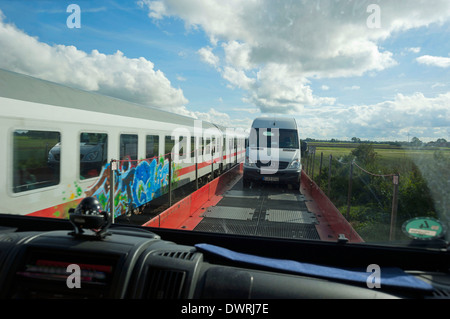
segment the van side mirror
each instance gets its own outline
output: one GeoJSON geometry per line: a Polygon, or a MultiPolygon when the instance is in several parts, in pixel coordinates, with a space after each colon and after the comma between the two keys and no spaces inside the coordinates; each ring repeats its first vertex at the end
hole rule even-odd
{"type": "Polygon", "coordinates": [[[307,148],[308,147],[307,142],[303,141],[300,141],[300,149],[302,157],[305,155],[307,148]]]}

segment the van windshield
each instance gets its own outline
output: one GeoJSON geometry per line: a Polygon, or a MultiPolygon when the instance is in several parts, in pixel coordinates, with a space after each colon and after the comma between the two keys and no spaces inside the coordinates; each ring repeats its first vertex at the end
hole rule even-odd
{"type": "Polygon", "coordinates": [[[283,129],[261,128],[255,128],[251,130],[249,138],[249,147],[257,147],[280,148],[288,148],[299,149],[299,141],[297,131],[292,129],[283,129]]]}

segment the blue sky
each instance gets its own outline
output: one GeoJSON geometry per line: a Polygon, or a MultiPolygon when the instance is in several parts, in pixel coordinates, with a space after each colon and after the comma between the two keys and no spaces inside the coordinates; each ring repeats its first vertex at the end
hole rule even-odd
{"type": "Polygon", "coordinates": [[[248,128],[255,116],[287,115],[296,117],[303,130],[303,137],[349,139],[354,136],[374,140],[404,140],[415,135],[424,141],[450,137],[450,2],[445,0],[371,1],[308,1],[239,0],[221,1],[202,0],[122,1],[10,1],[0,1],[0,67],[72,86],[113,96],[230,126],[248,128]],[[71,13],[65,11],[72,2],[80,7],[81,28],[67,28],[66,21],[71,13]],[[368,20],[373,18],[378,25],[369,28],[368,20]],[[367,11],[372,3],[378,11],[367,11]]]}

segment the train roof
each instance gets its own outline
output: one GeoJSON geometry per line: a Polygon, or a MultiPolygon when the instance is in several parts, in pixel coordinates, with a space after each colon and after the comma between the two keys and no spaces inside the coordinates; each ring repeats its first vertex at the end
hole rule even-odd
{"type": "Polygon", "coordinates": [[[297,124],[295,118],[291,117],[259,117],[254,119],[252,126],[252,128],[270,128],[291,129],[298,129],[297,124]]]}
{"type": "MultiPolygon", "coordinates": [[[[0,69],[0,96],[2,97],[38,103],[98,112],[140,118],[144,118],[158,121],[183,125],[194,126],[195,118],[190,117],[163,110],[155,107],[147,106],[96,93],[70,87],[48,81],[2,69],[0,69]]],[[[214,127],[224,130],[225,127],[208,122],[202,121],[203,128],[214,127]]]]}

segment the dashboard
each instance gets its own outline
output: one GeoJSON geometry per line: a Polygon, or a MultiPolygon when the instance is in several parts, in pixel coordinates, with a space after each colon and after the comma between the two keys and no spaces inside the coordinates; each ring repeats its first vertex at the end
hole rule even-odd
{"type": "MultiPolygon", "coordinates": [[[[108,235],[101,239],[70,235],[70,224],[62,221],[50,221],[44,226],[43,222],[26,219],[28,228],[24,229],[11,227],[19,218],[0,216],[0,299],[72,299],[76,298],[93,299],[255,299],[352,298],[364,299],[383,298],[450,298],[449,252],[424,250],[427,258],[430,263],[408,262],[409,254],[391,250],[371,250],[366,246],[353,246],[346,244],[318,243],[260,238],[245,238],[229,237],[225,234],[220,235],[126,226],[111,225],[108,235]],[[267,258],[282,257],[277,254],[308,261],[327,261],[330,265],[338,260],[350,262],[366,262],[364,258],[370,254],[384,265],[395,254],[406,263],[402,267],[415,277],[432,285],[433,291],[406,289],[371,289],[365,284],[295,273],[288,271],[229,259],[209,253],[195,244],[202,242],[260,255],[264,251],[267,258]],[[47,227],[60,229],[48,231],[47,227]],[[289,250],[291,254],[282,254],[289,250]]],[[[416,254],[414,258],[424,258],[416,254]]]]}

